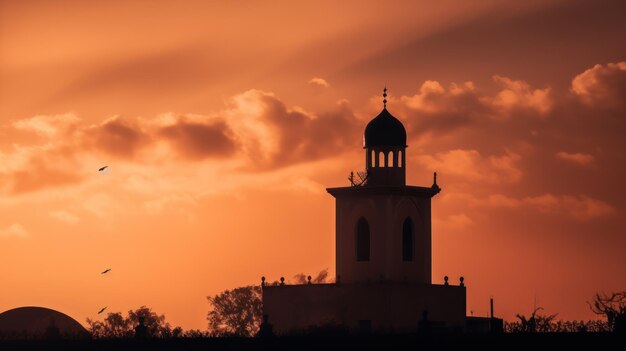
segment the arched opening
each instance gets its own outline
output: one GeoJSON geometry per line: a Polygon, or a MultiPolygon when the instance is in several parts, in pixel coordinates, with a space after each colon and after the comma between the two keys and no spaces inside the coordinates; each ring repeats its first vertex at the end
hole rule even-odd
{"type": "Polygon", "coordinates": [[[371,163],[370,165],[372,168],[376,166],[376,163],[375,152],[376,151],[372,150],[371,151],[370,159],[371,163]]]}
{"type": "Polygon", "coordinates": [[[402,167],[404,166],[402,160],[403,160],[402,156],[404,151],[400,150],[398,152],[398,167],[402,167]]]}
{"type": "Polygon", "coordinates": [[[386,160],[386,156],[383,152],[379,152],[378,155],[378,167],[384,167],[385,165],[386,160]]]}
{"type": "Polygon", "coordinates": [[[393,167],[393,152],[390,151],[386,153],[386,167],[393,167]]]}
{"type": "Polygon", "coordinates": [[[370,231],[368,222],[365,218],[361,217],[357,222],[356,231],[356,261],[369,261],[370,257],[370,231]]]}
{"type": "Polygon", "coordinates": [[[374,167],[378,167],[379,163],[379,153],[374,150],[372,150],[373,154],[373,160],[374,164],[373,165],[374,167]]]}
{"type": "Polygon", "coordinates": [[[414,242],[413,223],[410,217],[407,217],[403,223],[402,240],[402,257],[403,261],[413,261],[414,251],[414,242]]]}

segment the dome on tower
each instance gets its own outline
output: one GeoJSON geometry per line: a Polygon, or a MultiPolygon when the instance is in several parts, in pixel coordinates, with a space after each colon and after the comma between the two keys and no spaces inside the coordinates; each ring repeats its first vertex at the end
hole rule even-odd
{"type": "Polygon", "coordinates": [[[401,121],[400,121],[388,112],[385,107],[378,116],[377,116],[368,123],[365,129],[364,136],[364,148],[379,146],[406,147],[406,131],[401,121]]]}

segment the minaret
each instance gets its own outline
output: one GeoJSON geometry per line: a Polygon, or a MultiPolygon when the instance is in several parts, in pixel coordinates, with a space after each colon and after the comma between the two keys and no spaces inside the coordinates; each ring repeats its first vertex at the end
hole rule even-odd
{"type": "Polygon", "coordinates": [[[326,190],[336,198],[336,265],[337,279],[343,283],[362,283],[388,281],[427,284],[431,284],[431,198],[441,190],[436,183],[429,187],[406,186],[406,131],[402,123],[388,112],[386,106],[387,88],[383,92],[383,110],[367,124],[364,134],[364,144],[367,175],[366,182],[347,187],[331,188],[326,190]]]}
{"type": "Polygon", "coordinates": [[[386,108],[387,87],[383,89],[383,110],[373,119],[368,124],[365,129],[364,136],[364,147],[366,154],[367,186],[404,186],[406,177],[405,169],[406,159],[405,153],[406,147],[406,132],[404,127],[400,121],[390,114],[386,108]]]}

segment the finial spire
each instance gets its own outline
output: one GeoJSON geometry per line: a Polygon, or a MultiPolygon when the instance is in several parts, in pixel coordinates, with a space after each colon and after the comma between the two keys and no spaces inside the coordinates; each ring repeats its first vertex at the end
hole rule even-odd
{"type": "Polygon", "coordinates": [[[386,105],[387,101],[386,96],[387,98],[387,91],[386,84],[383,91],[383,101],[384,107],[386,110],[386,105]]]}
{"type": "Polygon", "coordinates": [[[432,185],[437,185],[437,172],[434,172],[434,184],[432,185]]]}

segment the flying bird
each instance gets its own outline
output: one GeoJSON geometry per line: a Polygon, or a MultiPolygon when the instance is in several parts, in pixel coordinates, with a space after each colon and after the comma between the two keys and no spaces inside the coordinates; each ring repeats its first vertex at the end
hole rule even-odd
{"type": "Polygon", "coordinates": [[[108,165],[106,166],[104,166],[100,168],[99,169],[98,171],[100,172],[104,172],[108,167],[108,165]]]}
{"type": "Polygon", "coordinates": [[[97,313],[100,314],[106,310],[108,306],[107,306],[103,308],[97,313]]]}
{"type": "Polygon", "coordinates": [[[101,273],[101,274],[105,274],[111,271],[111,270],[112,269],[108,268],[102,272],[101,273]]]}

